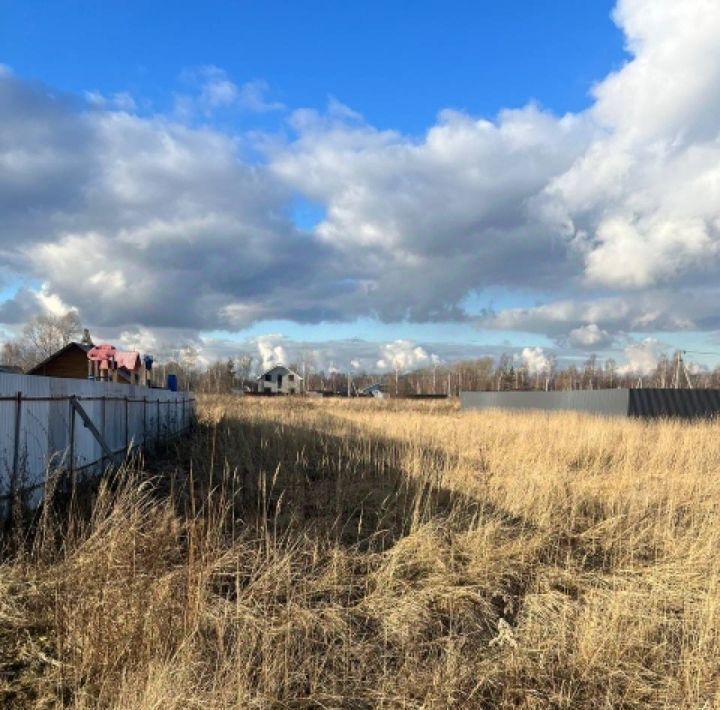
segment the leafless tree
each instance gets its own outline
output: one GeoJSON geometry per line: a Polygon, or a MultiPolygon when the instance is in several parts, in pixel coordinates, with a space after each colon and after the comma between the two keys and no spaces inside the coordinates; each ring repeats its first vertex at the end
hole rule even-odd
{"type": "Polygon", "coordinates": [[[23,328],[21,336],[15,340],[7,343],[3,346],[2,355],[3,364],[19,366],[26,370],[31,368],[68,344],[82,332],[82,327],[77,311],[69,311],[60,317],[46,314],[39,315],[30,320],[23,328]]]}
{"type": "Polygon", "coordinates": [[[80,320],[76,311],[70,311],[61,316],[43,315],[37,316],[27,323],[23,329],[23,338],[33,349],[41,361],[69,343],[81,333],[82,328],[80,320]]]}
{"type": "Polygon", "coordinates": [[[243,382],[249,379],[252,373],[254,358],[249,352],[241,352],[235,360],[235,370],[234,368],[235,377],[243,382]]]}
{"type": "Polygon", "coordinates": [[[26,345],[18,340],[6,342],[3,346],[0,356],[0,364],[6,366],[19,367],[24,370],[30,368],[37,362],[30,350],[26,345]]]}

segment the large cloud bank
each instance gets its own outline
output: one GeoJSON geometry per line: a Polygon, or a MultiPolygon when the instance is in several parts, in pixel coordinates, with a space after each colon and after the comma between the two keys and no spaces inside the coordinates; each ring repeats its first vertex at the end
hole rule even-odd
{"type": "Polygon", "coordinates": [[[373,317],[388,321],[472,320],[482,327],[539,332],[573,348],[603,349],[627,332],[691,329],[714,330],[720,321],[718,257],[720,241],[720,5],[712,0],[620,0],[613,16],[627,38],[628,62],[594,86],[592,106],[583,113],[558,117],[534,105],[503,111],[492,121],[446,110],[420,139],[369,126],[358,114],[333,101],[325,112],[286,109],[268,97],[268,87],[258,82],[237,86],[217,68],[195,72],[196,95],[183,97],[173,115],[138,113],[132,96],[72,98],[0,70],[0,279],[22,276],[43,282],[41,294],[26,290],[0,305],[0,322],[13,323],[47,302],[73,305],[88,323],[107,328],[241,329],[256,321],[281,318],[303,323],[373,317]],[[242,111],[286,112],[289,138],[228,133],[213,128],[212,111],[235,104],[242,111]],[[472,314],[463,307],[468,295],[494,286],[534,293],[544,305],[472,314]],[[293,224],[290,207],[298,195],[323,207],[325,217],[314,229],[302,230],[293,224]]]}

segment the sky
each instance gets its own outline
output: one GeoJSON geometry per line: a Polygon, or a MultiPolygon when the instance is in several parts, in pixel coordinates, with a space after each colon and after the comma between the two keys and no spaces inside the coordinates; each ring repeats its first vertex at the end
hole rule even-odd
{"type": "Polygon", "coordinates": [[[702,366],[720,363],[720,268],[720,6],[713,0],[525,1],[440,3],[234,2],[115,3],[0,0],[0,341],[14,337],[28,317],[75,308],[96,337],[159,354],[190,346],[202,362],[250,351],[261,365],[309,359],[322,368],[403,369],[507,351],[537,370],[554,356],[560,363],[612,357],[629,371],[647,371],[661,352],[682,348],[702,366]]]}

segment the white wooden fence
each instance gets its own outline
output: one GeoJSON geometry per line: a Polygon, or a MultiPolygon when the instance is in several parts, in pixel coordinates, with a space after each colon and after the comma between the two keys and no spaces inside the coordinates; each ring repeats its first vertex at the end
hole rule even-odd
{"type": "Polygon", "coordinates": [[[48,473],[59,470],[88,473],[102,471],[105,465],[132,447],[144,444],[154,445],[181,433],[190,427],[194,414],[194,400],[189,392],[177,392],[123,384],[0,373],[0,518],[7,514],[10,500],[20,496],[30,505],[39,504],[48,473]]]}

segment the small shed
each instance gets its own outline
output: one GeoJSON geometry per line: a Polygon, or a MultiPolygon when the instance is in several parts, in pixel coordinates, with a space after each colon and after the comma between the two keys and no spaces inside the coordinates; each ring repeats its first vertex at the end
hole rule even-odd
{"type": "Polygon", "coordinates": [[[88,379],[88,359],[87,354],[93,345],[72,341],[29,370],[26,374],[62,378],[69,378],[88,379]]]}
{"type": "Polygon", "coordinates": [[[303,379],[300,375],[283,365],[276,365],[263,373],[257,378],[258,384],[258,391],[265,394],[300,394],[303,390],[303,379]]]}

